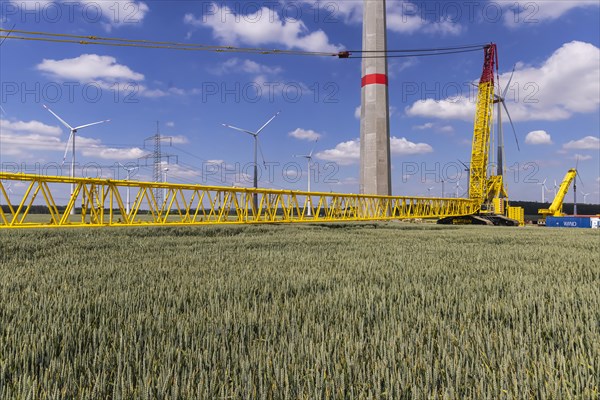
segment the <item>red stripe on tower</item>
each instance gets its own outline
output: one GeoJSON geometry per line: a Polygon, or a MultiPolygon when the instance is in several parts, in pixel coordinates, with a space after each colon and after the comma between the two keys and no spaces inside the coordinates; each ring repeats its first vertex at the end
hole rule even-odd
{"type": "Polygon", "coordinates": [[[388,79],[386,75],[384,74],[371,74],[364,76],[362,79],[362,87],[369,85],[375,84],[379,84],[388,85],[388,79]]]}

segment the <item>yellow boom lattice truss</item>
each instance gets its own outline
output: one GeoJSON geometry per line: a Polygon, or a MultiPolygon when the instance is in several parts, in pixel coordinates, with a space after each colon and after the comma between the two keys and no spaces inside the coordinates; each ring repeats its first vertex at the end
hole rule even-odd
{"type": "Polygon", "coordinates": [[[488,178],[487,174],[489,149],[490,143],[490,126],[492,122],[492,114],[494,87],[493,82],[483,82],[479,86],[472,148],[470,178],[469,197],[483,202],[487,197],[487,191],[488,178]]]}
{"type": "Polygon", "coordinates": [[[136,182],[132,181],[0,173],[0,228],[81,227],[116,226],[177,225],[318,222],[391,220],[398,219],[437,218],[470,214],[477,210],[478,204],[471,199],[376,196],[333,193],[223,187],[169,183],[136,182]],[[20,183],[26,190],[17,202],[13,202],[3,182],[20,183]],[[54,196],[68,194],[70,183],[74,183],[74,192],[66,206],[58,206],[54,196]],[[165,190],[164,202],[158,204],[154,195],[156,189],[165,190]],[[128,213],[124,194],[129,189],[132,201],[128,213]],[[45,215],[31,215],[35,205],[38,210],[41,205],[45,215]],[[257,196],[257,209],[253,207],[253,196],[257,196]],[[77,215],[70,215],[75,208],[77,215]]]}

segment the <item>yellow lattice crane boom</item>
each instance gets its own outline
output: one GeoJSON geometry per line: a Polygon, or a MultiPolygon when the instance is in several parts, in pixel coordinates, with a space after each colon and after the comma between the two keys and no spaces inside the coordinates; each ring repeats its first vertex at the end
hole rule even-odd
{"type": "Polygon", "coordinates": [[[469,182],[469,198],[479,205],[477,212],[471,215],[443,218],[438,222],[442,224],[473,224],[508,225],[524,225],[524,213],[522,208],[508,206],[508,197],[501,172],[496,175],[488,175],[490,155],[492,149],[491,132],[493,109],[494,103],[498,101],[494,93],[495,84],[494,77],[498,64],[497,47],[494,43],[484,46],[484,60],[483,69],[479,84],[472,146],[469,182]]]}
{"type": "Polygon", "coordinates": [[[544,217],[551,216],[559,217],[564,215],[562,211],[563,207],[563,202],[566,195],[572,182],[576,179],[577,173],[577,169],[570,169],[565,176],[562,182],[552,203],[548,209],[539,209],[538,213],[544,217]]]}
{"type": "Polygon", "coordinates": [[[487,196],[488,182],[487,174],[490,142],[490,130],[492,121],[492,117],[494,93],[494,67],[497,63],[497,58],[496,45],[492,44],[485,47],[485,53],[484,66],[478,89],[477,106],[474,127],[470,172],[469,197],[483,203],[487,196]]]}

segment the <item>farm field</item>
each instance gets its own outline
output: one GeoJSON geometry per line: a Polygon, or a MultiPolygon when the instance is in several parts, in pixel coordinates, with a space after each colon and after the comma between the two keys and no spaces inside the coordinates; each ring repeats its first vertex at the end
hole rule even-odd
{"type": "Polygon", "coordinates": [[[599,399],[600,387],[600,232],[589,229],[451,227],[422,224],[358,224],[31,230],[0,231],[0,398],[45,399],[167,398],[178,399],[508,399],[599,399]]]}

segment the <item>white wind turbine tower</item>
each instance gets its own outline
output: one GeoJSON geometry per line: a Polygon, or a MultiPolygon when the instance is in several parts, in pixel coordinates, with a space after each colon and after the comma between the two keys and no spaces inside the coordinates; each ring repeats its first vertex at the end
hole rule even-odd
{"type": "MultiPolygon", "coordinates": [[[[131,177],[131,173],[140,168],[138,166],[132,167],[127,167],[119,162],[119,164],[127,173],[127,181],[130,181],[131,177]]],[[[128,185],[127,189],[126,198],[126,212],[129,216],[130,210],[130,188],[128,185]]]]}
{"type": "MultiPolygon", "coordinates": [[[[239,128],[226,124],[221,124],[225,127],[233,129],[253,136],[254,140],[254,168],[253,185],[254,189],[258,189],[257,167],[258,136],[281,112],[280,110],[272,117],[259,129],[255,132],[239,128]]],[[[254,210],[258,210],[257,197],[256,192],[253,196],[253,202],[254,210]]]]}
{"type": "Polygon", "coordinates": [[[586,204],[586,200],[587,196],[591,195],[589,194],[591,193],[582,193],[583,199],[583,203],[586,204]]]}
{"type": "MultiPolygon", "coordinates": [[[[502,107],[503,107],[509,120],[513,133],[517,148],[520,152],[520,148],[515,128],[511,117],[505,102],[505,99],[513,78],[516,66],[516,64],[513,69],[507,85],[501,95],[497,94],[494,94],[494,103],[497,104],[497,113],[498,133],[497,140],[498,144],[497,149],[497,175],[502,176],[504,172],[504,140],[502,118],[502,107]]],[[[501,93],[499,78],[498,79],[498,92],[501,93]]]]}
{"type": "MultiPolygon", "coordinates": [[[[69,142],[72,142],[72,153],[71,174],[71,178],[75,178],[75,157],[76,159],[75,150],[76,150],[75,141],[76,133],[81,129],[100,124],[111,121],[109,120],[104,120],[75,127],[73,127],[70,125],[45,105],[42,106],[47,110],[53,115],[66,127],[70,130],[70,134],[65,151],[61,165],[61,167],[64,165],[69,148],[69,142]]],[[[71,197],[73,196],[74,190],[74,185],[75,184],[71,183],[71,197]]],[[[75,215],[75,206],[71,210],[71,215],[75,215]]]]}
{"type": "Polygon", "coordinates": [[[545,184],[547,180],[547,177],[542,183],[538,183],[541,187],[541,202],[544,203],[545,203],[545,191],[548,191],[548,189],[545,184]]]}
{"type": "MultiPolygon", "coordinates": [[[[294,157],[306,158],[307,160],[307,192],[311,192],[311,167],[313,155],[318,139],[316,139],[313,148],[309,154],[307,155],[295,155],[294,157]]],[[[307,199],[308,211],[307,215],[310,216],[312,215],[312,205],[310,196],[307,196],[307,199]]]]}
{"type": "Polygon", "coordinates": [[[459,191],[463,190],[463,189],[460,185],[460,181],[458,181],[456,182],[455,193],[455,197],[458,198],[459,196],[459,191]]]}

